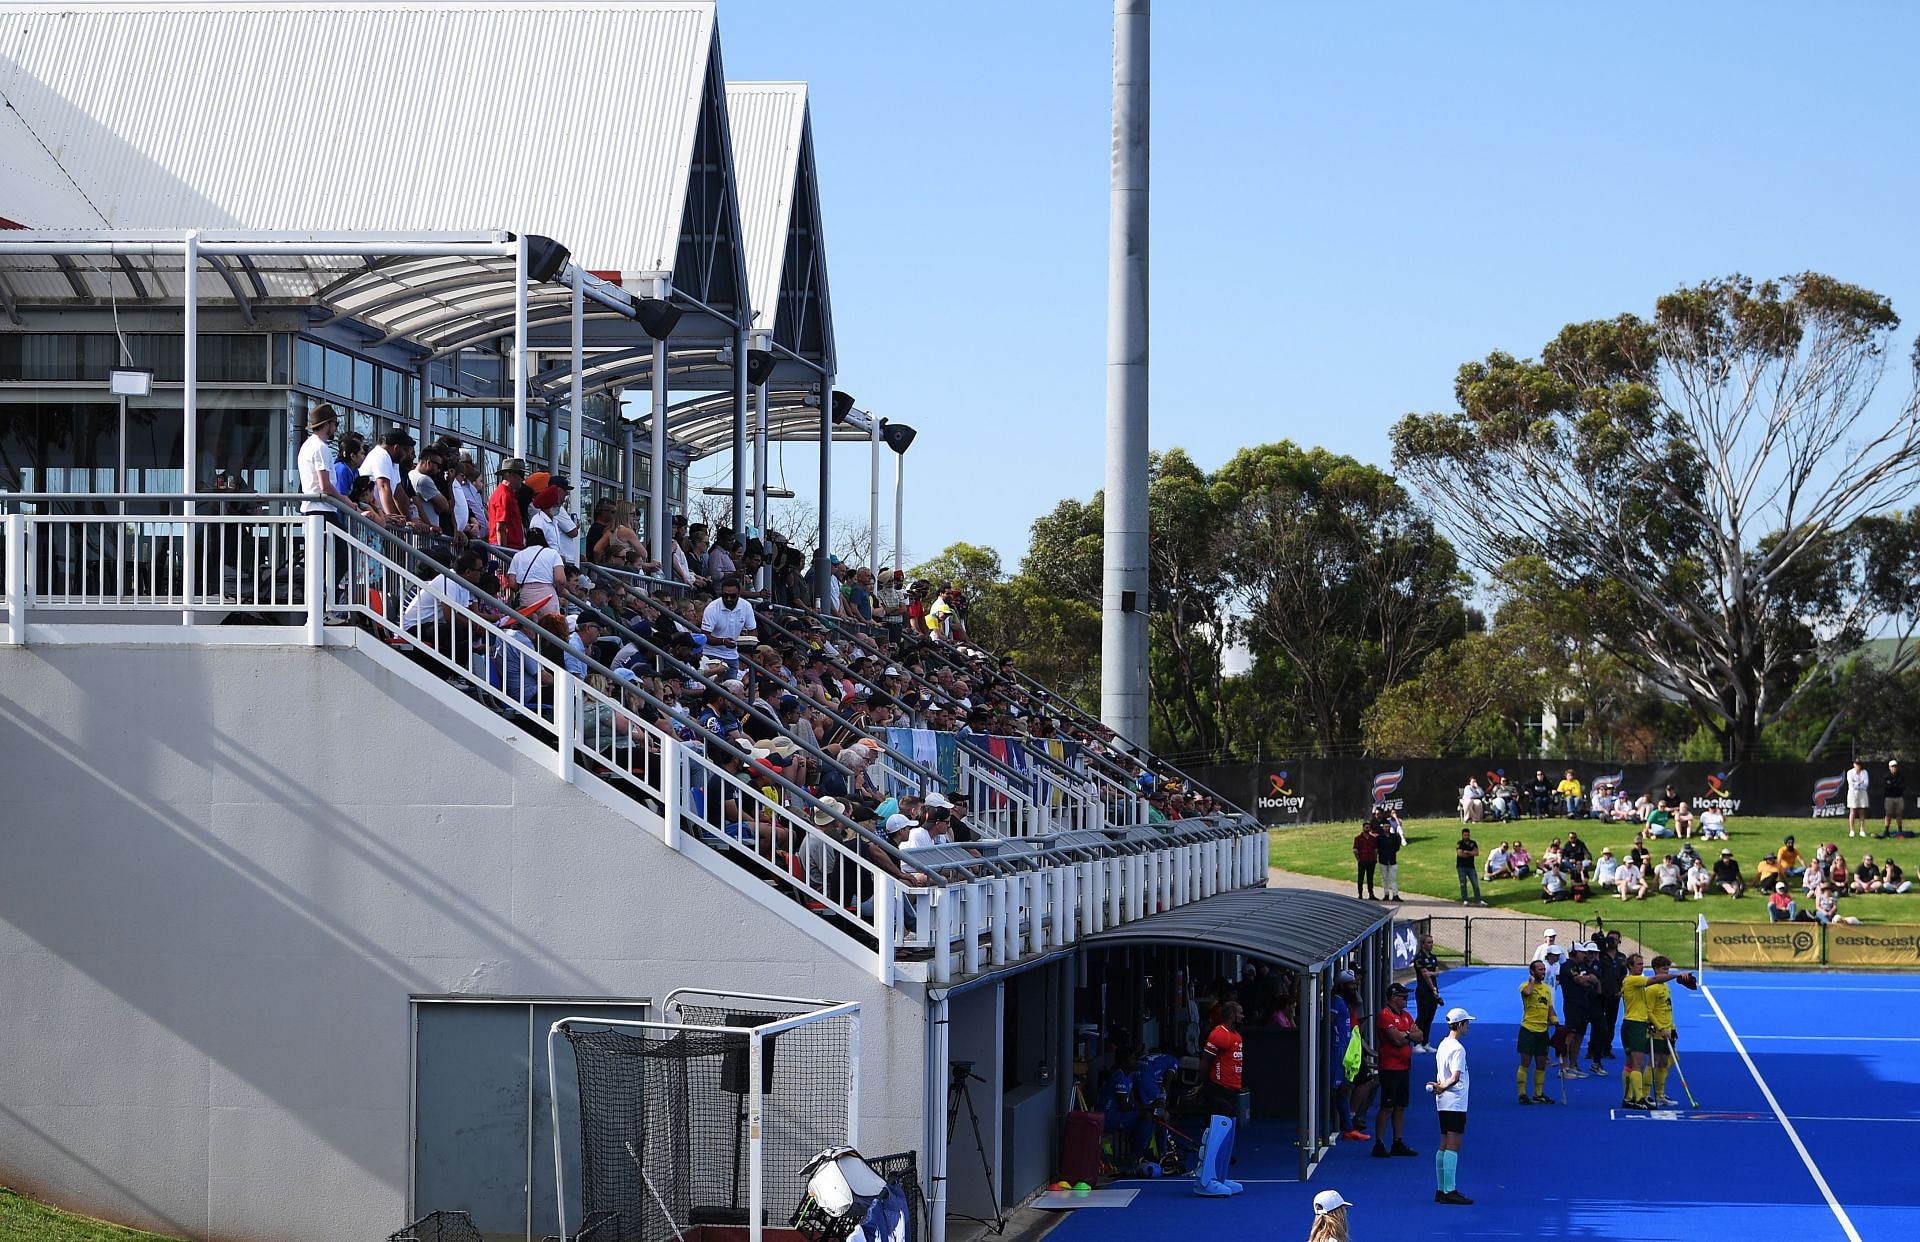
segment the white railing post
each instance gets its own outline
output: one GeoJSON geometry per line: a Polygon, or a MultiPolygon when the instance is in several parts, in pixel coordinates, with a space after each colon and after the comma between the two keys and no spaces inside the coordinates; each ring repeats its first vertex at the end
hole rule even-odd
{"type": "Polygon", "coordinates": [[[969,975],[977,974],[982,966],[979,938],[985,924],[982,914],[985,880],[974,880],[965,885],[965,910],[960,932],[962,939],[962,960],[965,973],[969,975]]]}
{"type": "Polygon", "coordinates": [[[555,772],[562,781],[573,783],[576,772],[576,734],[578,730],[578,705],[579,683],[577,678],[563,667],[556,676],[554,684],[554,728],[556,737],[555,772]]]}
{"type": "Polygon", "coordinates": [[[895,883],[891,877],[882,875],[876,879],[874,909],[874,923],[876,939],[876,977],[883,986],[893,986],[895,973],[894,914],[895,883]]]}
{"type": "MultiPolygon", "coordinates": [[[[748,1074],[748,1115],[746,1119],[749,1150],[748,1170],[749,1178],[749,1242],[762,1242],[764,1225],[763,1156],[763,1132],[764,1110],[762,1067],[765,1054],[761,1034],[756,1030],[750,1036],[748,1074]]],[[[519,286],[523,300],[525,296],[525,284],[523,279],[519,286]]]]}
{"type": "Polygon", "coordinates": [[[1109,873],[1107,887],[1109,902],[1107,921],[1110,926],[1118,926],[1126,921],[1125,906],[1126,895],[1125,872],[1126,860],[1123,856],[1107,859],[1105,865],[1109,873]]]}
{"type": "Polygon", "coordinates": [[[931,980],[937,984],[949,982],[952,977],[952,916],[953,900],[957,895],[957,889],[949,888],[934,888],[930,903],[930,919],[933,954],[931,962],[931,980]]]}
{"type": "Polygon", "coordinates": [[[683,744],[675,737],[664,735],[659,758],[663,823],[663,840],[668,847],[677,850],[682,849],[682,830],[681,826],[684,784],[685,761],[683,744]]]}
{"type": "Polygon", "coordinates": [[[28,611],[27,570],[29,557],[27,515],[19,512],[5,515],[5,594],[8,610],[7,645],[26,645],[28,629],[28,611]]]}
{"type": "Polygon", "coordinates": [[[1104,892],[1105,866],[1103,860],[1095,859],[1086,864],[1087,869],[1085,891],[1085,917],[1084,934],[1091,935],[1099,932],[1104,926],[1105,896],[1104,892]]]}
{"type": "Polygon", "coordinates": [[[321,646],[324,642],[325,616],[330,602],[326,597],[330,589],[330,580],[326,572],[329,541],[326,537],[326,520],[323,514],[307,514],[303,519],[305,547],[304,568],[304,588],[307,607],[306,634],[308,646],[321,646]]]}

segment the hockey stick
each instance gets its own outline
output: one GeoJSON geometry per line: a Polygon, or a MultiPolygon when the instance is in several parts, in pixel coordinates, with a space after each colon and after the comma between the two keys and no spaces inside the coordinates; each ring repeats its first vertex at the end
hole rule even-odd
{"type": "Polygon", "coordinates": [[[1690,1108],[1698,1108],[1697,1102],[1693,1096],[1677,1054],[1677,1047],[1672,1040],[1662,1038],[1668,1049],[1669,1057],[1682,1083],[1683,1091],[1687,1097],[1690,1108]]]}

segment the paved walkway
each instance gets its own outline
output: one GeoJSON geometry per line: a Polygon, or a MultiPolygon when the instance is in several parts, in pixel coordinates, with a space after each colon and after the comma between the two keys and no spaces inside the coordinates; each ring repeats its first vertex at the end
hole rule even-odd
{"type": "MultiPolygon", "coordinates": [[[[1496,907],[1466,907],[1456,899],[1403,892],[1403,902],[1391,903],[1400,919],[1427,919],[1439,948],[1469,955],[1476,961],[1497,965],[1523,964],[1530,960],[1536,946],[1544,941],[1546,928],[1558,928],[1558,942],[1564,945],[1574,942],[1584,914],[1588,922],[1604,914],[1604,907],[1571,911],[1561,919],[1496,907]]],[[[1268,887],[1308,889],[1352,897],[1350,882],[1269,867],[1268,887]]],[[[1638,951],[1642,946],[1627,937],[1621,941],[1626,952],[1638,951]]]]}

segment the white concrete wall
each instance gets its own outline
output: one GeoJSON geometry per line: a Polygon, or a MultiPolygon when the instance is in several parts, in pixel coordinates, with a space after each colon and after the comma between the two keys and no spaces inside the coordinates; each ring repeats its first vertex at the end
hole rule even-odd
{"type": "Polygon", "coordinates": [[[665,996],[675,986],[700,986],[864,1001],[863,1147],[874,1152],[920,1148],[923,1128],[924,1011],[917,994],[887,988],[787,920],[548,771],[508,739],[511,728],[457,719],[430,690],[354,651],[278,648],[44,647],[0,650],[0,786],[6,797],[0,894],[0,1181],[93,1214],[195,1239],[377,1240],[406,1221],[410,995],[665,996]]]}

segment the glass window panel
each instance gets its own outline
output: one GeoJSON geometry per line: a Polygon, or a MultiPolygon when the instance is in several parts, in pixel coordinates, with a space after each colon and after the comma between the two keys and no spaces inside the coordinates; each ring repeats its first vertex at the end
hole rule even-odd
{"type": "Polygon", "coordinates": [[[353,399],[364,404],[371,405],[375,404],[375,367],[373,363],[360,359],[353,359],[353,399]]]}
{"type": "Polygon", "coordinates": [[[325,350],[316,342],[302,338],[295,341],[295,380],[299,385],[325,389],[325,350]]]}
{"type": "Polygon", "coordinates": [[[343,397],[351,397],[353,393],[353,359],[349,355],[333,349],[324,349],[325,390],[343,397]]]}
{"type": "Polygon", "coordinates": [[[383,367],[379,369],[380,394],[379,401],[381,408],[399,413],[405,411],[401,400],[402,378],[399,372],[383,367]]]}

